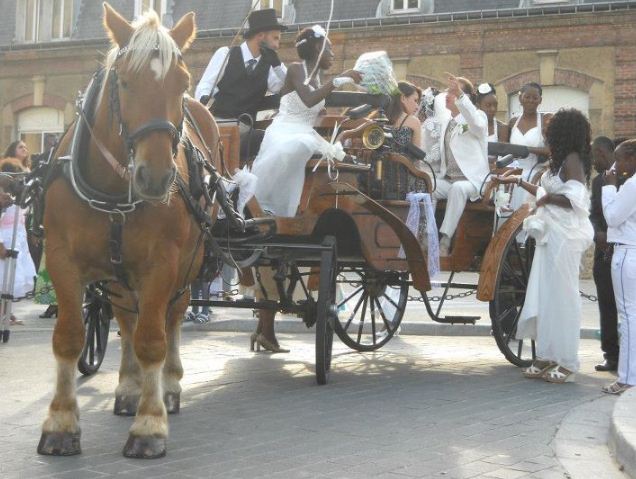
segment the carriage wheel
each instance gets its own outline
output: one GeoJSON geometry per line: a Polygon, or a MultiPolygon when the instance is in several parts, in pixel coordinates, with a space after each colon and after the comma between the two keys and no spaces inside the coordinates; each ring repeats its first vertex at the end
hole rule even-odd
{"type": "Polygon", "coordinates": [[[110,307],[104,304],[101,300],[91,293],[90,286],[86,294],[87,303],[83,307],[83,316],[85,328],[85,340],[83,349],[78,364],[79,371],[84,375],[88,376],[97,372],[101,365],[105,355],[107,346],[111,318],[110,307]]]}
{"type": "Polygon", "coordinates": [[[339,283],[353,285],[353,291],[345,291],[343,300],[338,303],[338,320],[335,324],[335,331],[338,336],[347,346],[358,351],[373,351],[379,349],[391,339],[399,327],[403,317],[408,297],[408,274],[396,272],[385,273],[366,268],[344,273],[345,277],[339,283]]]}
{"type": "Polygon", "coordinates": [[[334,325],[336,314],[336,288],[337,266],[336,242],[334,237],[328,235],[321,245],[331,249],[322,252],[321,257],[319,287],[317,307],[316,332],[316,379],[318,384],[323,385],[327,383],[331,365],[334,325]]]}
{"type": "Polygon", "coordinates": [[[533,239],[529,237],[523,242],[519,242],[518,237],[522,230],[522,224],[508,240],[505,248],[496,282],[495,296],[489,306],[492,325],[492,332],[499,348],[509,362],[517,366],[528,367],[536,357],[534,341],[528,339],[520,340],[515,338],[522,307],[524,303],[529,276],[534,254],[535,244],[533,239]]]}

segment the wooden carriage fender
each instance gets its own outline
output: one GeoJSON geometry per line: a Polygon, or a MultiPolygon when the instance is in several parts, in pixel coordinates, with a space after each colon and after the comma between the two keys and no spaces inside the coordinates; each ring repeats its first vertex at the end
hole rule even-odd
{"type": "Polygon", "coordinates": [[[477,293],[477,299],[484,301],[492,301],[495,295],[496,283],[504,252],[505,247],[510,239],[516,232],[518,228],[531,213],[530,205],[526,204],[513,213],[496,233],[490,242],[483,257],[480,272],[477,293]]]}
{"type": "MultiPolygon", "coordinates": [[[[426,260],[423,255],[422,250],[416,238],[401,219],[380,204],[369,197],[350,184],[342,182],[331,182],[330,185],[336,193],[343,194],[360,206],[383,220],[394,232],[398,237],[405,251],[409,272],[412,278],[414,287],[421,292],[428,291],[431,289],[426,260]]],[[[363,233],[360,237],[362,243],[370,241],[375,241],[375,235],[371,238],[366,238],[363,233]]],[[[363,248],[363,250],[374,251],[372,246],[369,248],[363,248]]]]}

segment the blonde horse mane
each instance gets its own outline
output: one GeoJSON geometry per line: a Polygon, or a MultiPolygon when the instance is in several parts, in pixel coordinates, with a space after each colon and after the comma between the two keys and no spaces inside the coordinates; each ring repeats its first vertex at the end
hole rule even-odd
{"type": "MultiPolygon", "coordinates": [[[[170,35],[169,30],[162,25],[157,13],[153,10],[148,10],[131,24],[135,30],[126,47],[127,51],[124,55],[128,63],[128,68],[134,73],[139,73],[154,58],[159,58],[162,67],[158,73],[159,79],[164,79],[171,67],[173,60],[180,57],[181,53],[176,43],[170,35]]],[[[120,49],[115,43],[106,56],[105,68],[110,71],[118,57],[120,49]]]]}

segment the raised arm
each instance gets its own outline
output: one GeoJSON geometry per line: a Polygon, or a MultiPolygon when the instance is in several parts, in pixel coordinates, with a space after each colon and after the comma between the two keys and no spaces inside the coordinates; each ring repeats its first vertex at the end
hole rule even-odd
{"type": "MultiPolygon", "coordinates": [[[[312,89],[307,85],[305,85],[305,73],[302,64],[298,63],[294,63],[288,67],[285,85],[281,93],[283,95],[292,91],[296,91],[306,107],[311,108],[327,97],[335,88],[333,81],[331,80],[320,87],[316,89],[312,89]]],[[[347,76],[353,79],[356,84],[360,82],[361,78],[360,74],[353,70],[349,70],[338,76],[343,77],[347,76]]]]}
{"type": "Polygon", "coordinates": [[[486,114],[475,106],[467,95],[463,94],[456,100],[455,104],[466,121],[470,132],[479,137],[488,137],[488,122],[486,114]]]}

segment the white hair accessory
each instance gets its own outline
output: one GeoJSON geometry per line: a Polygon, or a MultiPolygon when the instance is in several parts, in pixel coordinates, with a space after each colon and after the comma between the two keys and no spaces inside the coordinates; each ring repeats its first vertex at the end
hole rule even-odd
{"type": "Polygon", "coordinates": [[[478,93],[482,95],[486,95],[494,92],[494,88],[489,84],[487,83],[483,83],[479,85],[477,89],[478,93]]]}
{"type": "MultiPolygon", "coordinates": [[[[327,34],[325,30],[322,26],[318,25],[314,25],[311,29],[313,38],[326,38],[327,34]]],[[[307,38],[304,38],[297,42],[296,42],[295,46],[297,47],[307,42],[307,38]]]]}

